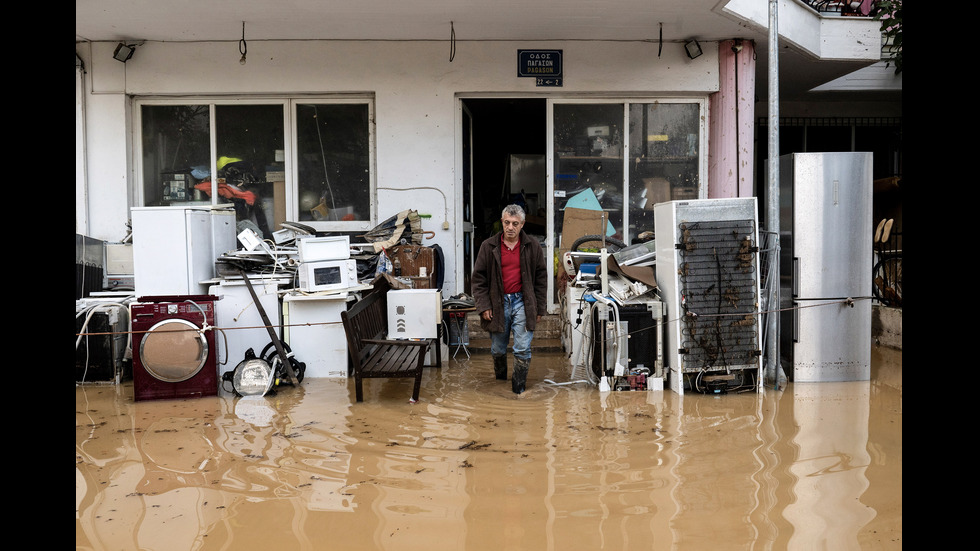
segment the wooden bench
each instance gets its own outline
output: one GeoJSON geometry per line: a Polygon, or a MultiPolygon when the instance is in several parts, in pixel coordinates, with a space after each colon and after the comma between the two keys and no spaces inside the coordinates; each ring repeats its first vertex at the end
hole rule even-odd
{"type": "Polygon", "coordinates": [[[430,346],[436,346],[436,366],[441,367],[441,348],[437,339],[408,340],[387,339],[387,286],[381,286],[365,296],[348,310],[341,313],[353,369],[356,402],[363,401],[363,378],[414,378],[412,402],[416,402],[419,397],[422,373],[425,363],[425,358],[430,346]]]}

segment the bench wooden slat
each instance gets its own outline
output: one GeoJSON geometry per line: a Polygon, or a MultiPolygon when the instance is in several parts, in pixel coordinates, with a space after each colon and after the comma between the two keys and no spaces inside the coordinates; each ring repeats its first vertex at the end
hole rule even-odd
{"type": "Polygon", "coordinates": [[[414,370],[407,370],[404,366],[413,366],[417,363],[418,357],[418,350],[405,347],[382,346],[377,348],[375,353],[368,359],[367,363],[368,367],[364,369],[365,373],[369,371],[380,374],[384,374],[390,377],[409,376],[414,376],[414,370]]]}

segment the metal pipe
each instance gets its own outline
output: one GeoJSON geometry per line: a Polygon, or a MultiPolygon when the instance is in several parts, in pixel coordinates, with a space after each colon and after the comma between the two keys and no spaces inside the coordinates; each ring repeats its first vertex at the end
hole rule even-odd
{"type": "Polygon", "coordinates": [[[768,68],[768,83],[769,87],[768,106],[768,160],[767,213],[767,229],[774,237],[774,260],[770,269],[776,270],[774,289],[770,294],[772,298],[768,306],[769,310],[766,345],[766,355],[768,362],[765,371],[767,380],[773,383],[774,387],[778,389],[781,381],[785,376],[780,377],[781,369],[779,365],[779,307],[780,303],[779,274],[780,263],[779,178],[779,129],[778,62],[778,0],[769,0],[769,24],[768,43],[769,47],[768,68]]]}

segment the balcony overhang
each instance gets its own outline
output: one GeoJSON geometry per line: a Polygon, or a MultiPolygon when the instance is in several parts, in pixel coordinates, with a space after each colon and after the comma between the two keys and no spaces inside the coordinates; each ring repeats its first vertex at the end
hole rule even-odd
{"type": "MultiPolygon", "coordinates": [[[[881,59],[881,37],[880,22],[868,17],[842,17],[838,15],[822,15],[811,7],[797,0],[778,0],[778,32],[781,43],[819,60],[831,61],[876,62],[881,59]]],[[[730,0],[720,5],[720,11],[761,32],[767,32],[769,25],[769,0],[730,0]]]]}

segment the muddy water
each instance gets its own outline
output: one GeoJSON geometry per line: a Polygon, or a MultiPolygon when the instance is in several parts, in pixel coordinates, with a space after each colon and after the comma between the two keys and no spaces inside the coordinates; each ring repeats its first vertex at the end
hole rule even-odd
{"type": "Polygon", "coordinates": [[[901,351],[875,350],[871,382],[791,384],[782,391],[714,396],[660,392],[601,392],[584,384],[554,385],[545,381],[566,382],[570,376],[562,353],[535,354],[526,394],[515,398],[508,383],[493,380],[489,354],[425,371],[420,402],[411,404],[409,380],[366,380],[364,403],[355,403],[352,382],[314,378],[269,397],[237,398],[228,393],[201,399],[134,402],[132,384],[76,387],[76,548],[99,550],[542,550],[707,549],[896,550],[902,548],[902,392],[901,351]]]}

